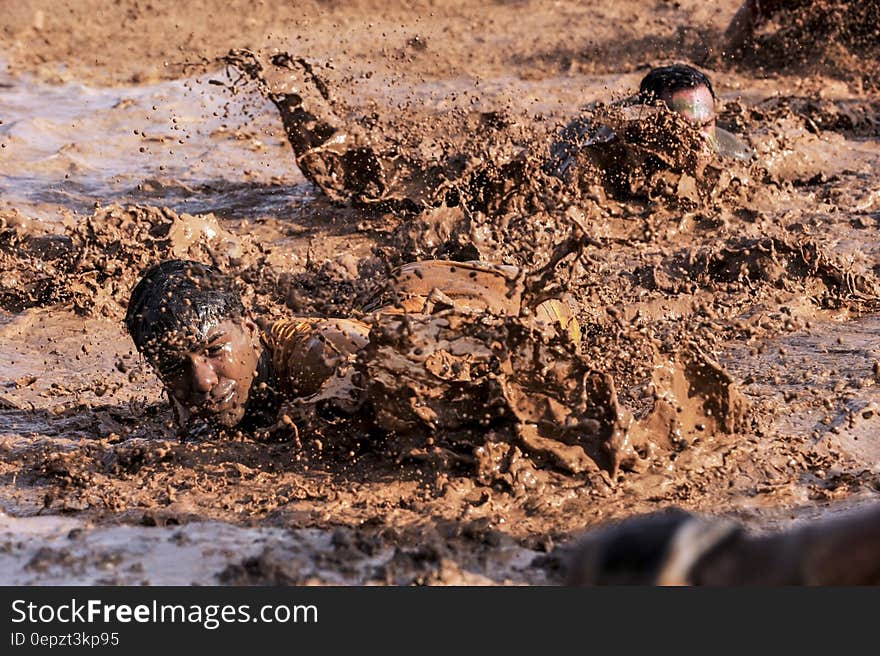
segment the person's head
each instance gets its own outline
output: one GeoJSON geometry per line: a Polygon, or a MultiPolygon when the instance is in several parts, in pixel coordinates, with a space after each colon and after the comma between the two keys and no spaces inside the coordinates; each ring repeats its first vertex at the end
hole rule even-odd
{"type": "Polygon", "coordinates": [[[214,267],[187,260],[168,260],[149,268],[132,291],[125,320],[127,329],[139,351],[154,367],[173,400],[187,413],[227,427],[236,425],[243,418],[251,386],[255,378],[262,347],[257,326],[246,316],[242,302],[230,279],[214,267]]]}
{"type": "Polygon", "coordinates": [[[706,75],[694,68],[683,64],[675,64],[653,69],[643,78],[640,85],[639,96],[643,103],[663,102],[673,111],[681,115],[707,136],[714,137],[716,120],[715,107],[715,95],[710,80],[706,75]]]}

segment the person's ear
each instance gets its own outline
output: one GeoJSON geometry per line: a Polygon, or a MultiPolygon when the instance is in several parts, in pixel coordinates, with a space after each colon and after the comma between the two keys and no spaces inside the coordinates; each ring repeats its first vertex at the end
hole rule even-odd
{"type": "Polygon", "coordinates": [[[258,339],[261,332],[258,326],[253,320],[249,318],[245,318],[243,325],[250,335],[253,340],[258,339]]]}

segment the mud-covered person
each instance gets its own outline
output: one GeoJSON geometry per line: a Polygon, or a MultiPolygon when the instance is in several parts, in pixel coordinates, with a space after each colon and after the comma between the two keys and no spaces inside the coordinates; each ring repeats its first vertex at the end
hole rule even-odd
{"type": "MultiPolygon", "coordinates": [[[[245,309],[232,280],[214,267],[187,260],[169,260],[149,268],[132,291],[125,322],[137,349],[155,369],[171,401],[179,426],[186,431],[201,426],[256,428],[275,424],[280,409],[288,403],[321,404],[334,413],[355,414],[365,401],[353,367],[354,356],[369,343],[370,325],[354,319],[291,318],[277,321],[261,330],[245,309]]],[[[424,314],[436,307],[457,307],[509,316],[520,313],[519,296],[511,294],[507,284],[516,274],[513,268],[482,263],[432,261],[407,264],[396,270],[390,296],[378,311],[393,314],[424,314]]],[[[571,339],[579,340],[579,329],[567,304],[551,299],[538,304],[533,315],[544,324],[560,326],[571,339]]]]}
{"type": "Polygon", "coordinates": [[[168,260],[148,269],[131,293],[125,320],[126,327],[137,349],[153,367],[164,386],[179,425],[185,428],[202,417],[219,426],[264,424],[275,407],[275,394],[268,385],[273,373],[269,353],[264,347],[260,329],[248,315],[233,283],[216,268],[185,260],[168,260]]]}
{"type": "MultiPolygon", "coordinates": [[[[614,104],[623,110],[645,106],[663,106],[681,116],[699,132],[711,148],[721,156],[744,160],[748,159],[753,155],[751,149],[733,134],[717,126],[716,97],[711,81],[706,74],[689,65],[678,63],[652,69],[641,81],[638,93],[614,104]]],[[[610,126],[596,123],[591,111],[595,106],[588,106],[586,113],[573,119],[560,133],[558,141],[551,147],[551,155],[544,169],[549,173],[566,180],[580,150],[599,144],[609,144],[617,138],[610,126]]]]}

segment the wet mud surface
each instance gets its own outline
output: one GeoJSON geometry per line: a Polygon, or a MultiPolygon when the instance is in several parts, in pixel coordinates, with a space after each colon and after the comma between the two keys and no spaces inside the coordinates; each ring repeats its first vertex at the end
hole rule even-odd
{"type": "Polygon", "coordinates": [[[880,214],[876,37],[847,29],[864,19],[820,2],[800,23],[778,15],[755,35],[760,59],[712,51],[738,3],[594,3],[497,2],[480,10],[455,4],[314,3],[314,11],[248,6],[243,26],[230,10],[202,23],[169,2],[146,10],[123,2],[75,37],[64,30],[94,8],[87,0],[12,11],[2,41],[7,69],[0,77],[0,577],[3,583],[244,584],[559,584],[570,544],[589,526],[670,506],[732,517],[761,532],[876,500],[880,487],[880,342],[880,214]],[[122,323],[129,292],[145,267],[172,256],[212,263],[235,275],[246,304],[263,323],[291,316],[354,318],[370,325],[370,344],[352,366],[367,384],[365,411],[353,418],[303,411],[269,430],[180,436],[157,378],[133,347],[122,323]],[[750,150],[751,158],[723,158],[671,113],[634,110],[620,104],[652,64],[686,59],[708,71],[719,97],[719,123],[750,150]],[[491,315],[431,290],[420,314],[377,313],[375,308],[397,301],[395,267],[432,257],[459,263],[480,260],[516,267],[499,289],[506,311],[491,315]],[[559,130],[579,113],[619,136],[586,144],[557,176],[549,165],[559,130]],[[835,56],[819,60],[784,56],[794,39],[807,49],[820,8],[837,21],[835,56]],[[539,323],[532,309],[557,298],[575,315],[577,330],[539,323]],[[95,60],[91,47],[109,31],[117,37],[95,60]],[[193,25],[191,39],[167,36],[173,24],[193,25]]]}

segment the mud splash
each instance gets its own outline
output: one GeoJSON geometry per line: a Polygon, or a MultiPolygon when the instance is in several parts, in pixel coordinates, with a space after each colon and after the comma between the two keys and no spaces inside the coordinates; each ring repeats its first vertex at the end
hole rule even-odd
{"type": "MultiPolygon", "coordinates": [[[[667,146],[689,138],[669,117],[600,116],[626,139],[622,150],[592,152],[575,186],[544,171],[550,149],[566,122],[632,91],[648,64],[674,57],[712,63],[705,42],[721,34],[725,15],[687,1],[650,10],[634,3],[580,7],[531,3],[535,24],[526,38],[507,4],[456,14],[444,4],[417,24],[360,6],[324,7],[301,25],[345,17],[352,30],[316,30],[274,51],[249,42],[267,79],[280,52],[277,86],[263,87],[282,104],[296,91],[302,103],[283,109],[236,83],[237,73],[216,68],[216,58],[244,41],[216,35],[196,77],[173,65],[124,89],[70,81],[56,88],[22,74],[4,78],[2,179],[5,206],[0,233],[0,327],[4,362],[0,384],[0,504],[17,516],[47,516],[50,527],[29,528],[20,517],[3,519],[5,533],[31,536],[6,554],[11,569],[31,563],[14,582],[193,582],[156,563],[166,556],[200,564],[192,580],[205,583],[557,583],[563,580],[560,550],[585,526],[671,505],[736,517],[752,527],[783,527],[795,517],[818,517],[840,503],[870,502],[878,495],[875,321],[878,264],[877,103],[870,85],[802,75],[771,51],[774,25],[757,38],[765,47],[763,62],[718,63],[709,71],[721,99],[719,123],[754,148],[757,160],[726,165],[691,148],[672,153],[667,146]],[[265,321],[292,315],[372,320],[375,336],[358,365],[371,379],[392,433],[335,416],[292,430],[179,441],[155,374],[135,355],[118,319],[140,268],[174,255],[216,264],[235,275],[248,304],[265,321]],[[373,318],[370,303],[386,288],[395,266],[423,258],[493,261],[535,273],[531,299],[561,298],[576,311],[581,347],[533,328],[530,316],[477,317],[451,310],[437,294],[425,316],[373,318]],[[578,256],[553,263],[564,244],[575,244],[578,256]],[[303,148],[303,175],[295,169],[290,147],[303,148]],[[324,137],[304,144],[303,120],[324,137]],[[761,69],[787,74],[763,80],[761,69]],[[560,44],[560,26],[574,36],[560,44]]],[[[76,47],[49,20],[20,62],[76,47]]],[[[122,57],[101,69],[99,79],[130,83],[132,63],[122,57]]],[[[859,76],[877,63],[870,55],[854,69],[859,76]]],[[[83,19],[84,39],[104,28],[83,19]]],[[[32,69],[46,79],[46,61],[32,69]]]]}

